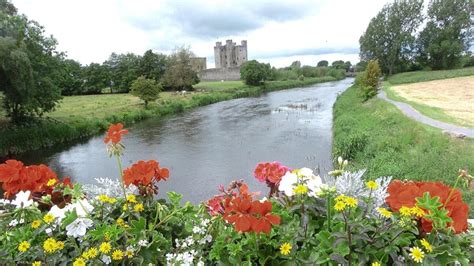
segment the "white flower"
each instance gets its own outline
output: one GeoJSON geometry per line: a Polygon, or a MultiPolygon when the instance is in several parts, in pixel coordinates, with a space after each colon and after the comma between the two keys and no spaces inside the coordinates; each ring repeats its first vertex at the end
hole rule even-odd
{"type": "Polygon", "coordinates": [[[56,218],[56,223],[59,224],[60,224],[62,220],[66,217],[66,213],[67,209],[66,207],[62,209],[60,208],[56,205],[54,205],[50,210],[48,213],[52,215],[56,218]]]}
{"type": "Polygon", "coordinates": [[[11,203],[11,201],[7,199],[0,199],[0,204],[6,205],[10,205],[11,203]]]}
{"type": "Polygon", "coordinates": [[[201,226],[204,227],[205,227],[209,224],[210,220],[208,219],[203,219],[201,222],[201,226]]]}
{"type": "Polygon", "coordinates": [[[201,227],[197,226],[194,226],[192,231],[193,231],[194,234],[203,234],[205,233],[205,229],[201,227]]]}
{"type": "Polygon", "coordinates": [[[312,170],[309,168],[302,168],[298,170],[298,176],[305,178],[309,178],[313,176],[313,170],[312,170]]]}
{"type": "Polygon", "coordinates": [[[88,228],[92,226],[93,225],[93,221],[89,219],[85,218],[77,218],[77,219],[67,226],[66,225],[66,230],[67,230],[66,234],[75,238],[82,237],[86,234],[88,228]]]}
{"type": "Polygon", "coordinates": [[[146,240],[139,240],[138,245],[144,247],[146,247],[148,245],[148,241],[146,240]]]}
{"type": "Polygon", "coordinates": [[[23,192],[25,191],[21,191],[16,194],[16,198],[11,202],[11,204],[16,206],[16,208],[25,208],[30,206],[33,204],[33,200],[29,200],[31,192],[29,191],[23,192]]]}
{"type": "Polygon", "coordinates": [[[10,227],[16,227],[14,226],[18,225],[18,220],[17,219],[13,219],[9,224],[10,227]]]}
{"type": "Polygon", "coordinates": [[[338,158],[338,164],[341,165],[343,163],[343,159],[340,155],[338,158]]]}
{"type": "Polygon", "coordinates": [[[52,234],[52,229],[50,228],[46,228],[45,231],[50,237],[52,234]]]}
{"type": "Polygon", "coordinates": [[[78,216],[79,217],[85,217],[90,213],[92,212],[94,208],[87,200],[88,199],[82,199],[75,202],[75,203],[71,205],[71,210],[75,209],[78,216]]]}
{"type": "Polygon", "coordinates": [[[318,195],[323,187],[323,183],[321,177],[312,175],[311,177],[307,179],[306,184],[310,191],[309,191],[308,195],[314,197],[318,197],[318,195]]]}
{"type": "Polygon", "coordinates": [[[280,182],[279,188],[279,191],[283,191],[285,194],[286,195],[290,197],[294,195],[294,185],[298,182],[298,178],[297,175],[288,171],[282,178],[280,182]]]}
{"type": "Polygon", "coordinates": [[[102,262],[107,265],[111,263],[111,257],[106,255],[103,255],[101,258],[102,262]]]}

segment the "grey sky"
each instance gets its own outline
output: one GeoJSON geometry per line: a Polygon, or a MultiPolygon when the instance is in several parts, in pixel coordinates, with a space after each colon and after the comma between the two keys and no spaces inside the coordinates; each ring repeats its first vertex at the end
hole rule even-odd
{"type": "Polygon", "coordinates": [[[341,0],[237,0],[226,1],[222,0],[134,0],[103,0],[99,1],[87,0],[78,1],[68,0],[12,0],[20,11],[46,27],[47,33],[55,35],[59,42],[59,49],[67,52],[70,58],[75,59],[84,64],[95,62],[103,62],[113,52],[123,53],[130,52],[141,54],[149,48],[157,52],[169,53],[173,48],[183,45],[190,46],[196,55],[208,57],[208,68],[213,66],[213,47],[216,41],[232,39],[238,43],[245,38],[248,42],[249,59],[256,59],[278,66],[288,65],[294,60],[301,60],[303,64],[315,65],[321,59],[332,61],[339,59],[358,62],[358,40],[371,18],[380,10],[387,0],[361,0],[357,1],[341,0]]]}

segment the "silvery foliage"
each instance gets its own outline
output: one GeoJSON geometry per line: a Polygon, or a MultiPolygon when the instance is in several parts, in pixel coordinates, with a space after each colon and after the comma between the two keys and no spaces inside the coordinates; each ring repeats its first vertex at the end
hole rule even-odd
{"type": "MultiPolygon", "coordinates": [[[[84,192],[90,196],[94,197],[99,195],[104,194],[110,197],[119,197],[123,196],[123,193],[121,181],[117,179],[103,178],[95,178],[97,184],[85,184],[83,187],[84,192]]],[[[138,189],[135,185],[131,185],[126,187],[126,191],[127,195],[130,194],[137,194],[138,189]]]]}
{"type": "Polygon", "coordinates": [[[362,177],[366,171],[365,169],[354,172],[344,171],[341,176],[335,177],[330,176],[326,178],[328,186],[335,186],[338,194],[342,194],[353,197],[358,199],[361,204],[365,205],[363,199],[371,196],[373,204],[372,206],[373,210],[385,204],[385,199],[388,195],[387,188],[392,178],[391,176],[378,177],[375,181],[378,185],[377,189],[370,191],[366,186],[366,181],[362,177]]]}

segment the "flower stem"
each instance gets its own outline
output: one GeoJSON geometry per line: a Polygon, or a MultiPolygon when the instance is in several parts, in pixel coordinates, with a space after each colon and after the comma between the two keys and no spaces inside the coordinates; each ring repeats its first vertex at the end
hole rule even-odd
{"type": "Polygon", "coordinates": [[[458,183],[461,178],[461,174],[460,176],[459,174],[454,185],[451,189],[449,194],[445,202],[444,206],[446,207],[452,196],[454,192],[457,187],[458,183]]]}
{"type": "Polygon", "coordinates": [[[116,155],[116,157],[119,169],[121,179],[121,183],[122,191],[124,195],[124,200],[127,200],[127,196],[126,194],[124,178],[123,173],[122,163],[119,155],[116,155]]]}
{"type": "Polygon", "coordinates": [[[332,220],[331,213],[332,199],[330,195],[328,195],[327,200],[327,224],[328,228],[327,229],[329,233],[331,230],[331,218],[332,220]]]}

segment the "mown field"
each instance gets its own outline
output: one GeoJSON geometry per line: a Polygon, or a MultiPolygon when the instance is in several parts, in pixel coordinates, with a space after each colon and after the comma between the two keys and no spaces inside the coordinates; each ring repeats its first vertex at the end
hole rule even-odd
{"type": "Polygon", "coordinates": [[[196,86],[197,91],[184,93],[178,92],[161,92],[159,100],[152,104],[146,109],[138,98],[128,94],[111,94],[76,96],[65,97],[58,105],[55,111],[48,114],[43,118],[27,125],[17,126],[8,124],[4,114],[0,116],[0,122],[4,121],[0,131],[0,157],[10,154],[15,154],[63,143],[97,134],[103,131],[112,123],[120,123],[131,124],[150,117],[160,117],[171,114],[179,113],[189,109],[210,104],[217,102],[236,98],[256,96],[269,91],[305,86],[317,83],[337,80],[332,77],[322,77],[320,78],[310,78],[303,80],[294,80],[267,82],[262,86],[248,86],[239,81],[218,82],[211,82],[201,83],[196,86]]]}
{"type": "Polygon", "coordinates": [[[474,78],[474,67],[460,69],[436,71],[423,71],[403,73],[395,75],[389,78],[383,84],[383,88],[390,99],[407,103],[424,115],[440,121],[466,127],[474,127],[474,104],[474,86],[472,86],[474,78]]]}
{"type": "MultiPolygon", "coordinates": [[[[358,94],[357,87],[353,86],[339,97],[334,108],[334,143],[333,150],[334,156],[342,156],[351,160],[351,168],[356,169],[367,168],[366,178],[374,179],[380,176],[392,176],[398,179],[436,181],[441,181],[453,186],[459,169],[467,169],[474,172],[474,139],[454,139],[442,134],[440,130],[429,127],[415,121],[405,116],[394,106],[378,98],[374,98],[363,103],[358,94]]],[[[469,203],[471,212],[474,211],[474,194],[467,189],[463,189],[464,199],[469,203]]],[[[421,80],[432,77],[422,76],[429,73],[422,74],[418,73],[417,80],[421,80]]],[[[453,74],[446,73],[442,76],[449,76],[453,74]]],[[[397,78],[400,82],[403,79],[397,78]]]]}

